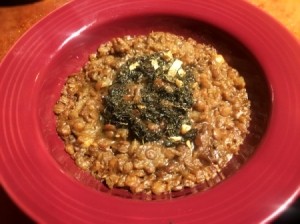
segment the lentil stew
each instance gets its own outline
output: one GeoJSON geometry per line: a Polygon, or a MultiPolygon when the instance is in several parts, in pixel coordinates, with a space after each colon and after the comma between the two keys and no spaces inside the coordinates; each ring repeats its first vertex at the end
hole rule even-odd
{"type": "Polygon", "coordinates": [[[87,171],[111,188],[123,188],[135,194],[140,193],[159,195],[193,187],[213,179],[223,170],[234,156],[239,154],[239,150],[247,135],[250,122],[250,101],[247,94],[245,80],[236,69],[232,68],[215,48],[207,44],[197,43],[194,39],[163,32],[153,32],[147,35],[129,36],[115,38],[101,45],[96,53],[92,54],[82,70],[69,76],[54,109],[57,121],[57,131],[65,144],[65,149],[80,168],[87,171]]]}

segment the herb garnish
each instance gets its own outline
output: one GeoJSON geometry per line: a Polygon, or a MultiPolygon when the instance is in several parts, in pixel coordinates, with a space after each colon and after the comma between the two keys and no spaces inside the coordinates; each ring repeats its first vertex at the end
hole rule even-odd
{"type": "Polygon", "coordinates": [[[138,57],[129,59],[120,69],[114,82],[109,88],[108,93],[105,99],[105,109],[102,115],[104,119],[105,123],[110,123],[120,127],[124,127],[128,129],[132,138],[138,139],[139,141],[144,142],[163,140],[165,146],[171,146],[191,140],[195,137],[196,130],[191,128],[187,113],[193,104],[192,89],[191,85],[195,82],[190,68],[183,69],[181,61],[173,58],[169,51],[138,57]]]}

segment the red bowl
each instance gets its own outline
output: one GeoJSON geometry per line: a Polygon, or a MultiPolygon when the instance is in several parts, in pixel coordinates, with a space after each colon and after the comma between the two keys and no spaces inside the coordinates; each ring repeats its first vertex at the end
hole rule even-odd
{"type": "Polygon", "coordinates": [[[243,1],[194,0],[190,1],[159,0],[141,1],[98,1],[94,0],[84,1],[77,0],[70,3],[51,14],[36,25],[19,40],[2,62],[0,69],[0,103],[1,107],[0,148],[0,180],[7,192],[22,209],[38,222],[57,223],[69,222],[78,223],[98,222],[113,223],[246,223],[269,221],[280,213],[298,194],[300,190],[299,136],[300,128],[300,77],[297,72],[300,61],[300,46],[286,30],[265,14],[243,1]],[[122,193],[117,197],[118,192],[108,190],[86,173],[78,169],[63,149],[63,144],[57,135],[55,129],[55,121],[52,109],[58,97],[67,75],[80,69],[89,54],[95,52],[100,44],[116,36],[145,33],[153,31],[163,30],[194,38],[200,41],[212,43],[223,53],[233,60],[229,62],[243,72],[248,85],[249,96],[252,102],[253,116],[250,133],[244,146],[245,154],[233,163],[239,166],[247,161],[238,171],[233,174],[233,168],[228,169],[228,178],[214,187],[207,190],[185,196],[163,200],[146,201],[133,198],[128,199],[126,194],[122,193]]]}

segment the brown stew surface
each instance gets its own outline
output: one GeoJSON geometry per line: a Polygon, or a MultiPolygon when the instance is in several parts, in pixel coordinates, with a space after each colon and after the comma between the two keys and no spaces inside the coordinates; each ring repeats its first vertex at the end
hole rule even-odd
{"type": "Polygon", "coordinates": [[[89,172],[110,188],[122,188],[134,193],[142,193],[160,195],[164,193],[177,191],[208,182],[216,177],[234,156],[238,154],[248,132],[250,120],[250,106],[244,78],[235,69],[228,65],[223,56],[212,46],[197,42],[193,39],[164,32],[153,32],[148,35],[130,36],[115,38],[99,47],[97,53],[91,55],[89,60],[80,72],[69,76],[54,109],[57,120],[57,131],[65,144],[65,149],[71,156],[79,167],[89,172]]]}

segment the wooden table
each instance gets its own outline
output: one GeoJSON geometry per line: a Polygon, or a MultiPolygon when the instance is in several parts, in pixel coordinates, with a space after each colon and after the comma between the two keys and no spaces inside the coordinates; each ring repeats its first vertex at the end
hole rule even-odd
{"type": "MultiPolygon", "coordinates": [[[[13,45],[30,27],[55,9],[72,0],[42,0],[38,1],[32,0],[12,0],[7,3],[0,3],[0,61],[13,45]]],[[[271,15],[281,23],[300,41],[300,0],[249,0],[247,1],[271,15]]],[[[0,188],[0,217],[1,223],[33,223],[30,218],[23,214],[13,202],[9,198],[4,191],[0,188]]],[[[291,208],[276,221],[276,223],[285,220],[285,223],[288,223],[292,216],[295,216],[297,212],[300,212],[299,207],[299,199],[291,208]]]]}

